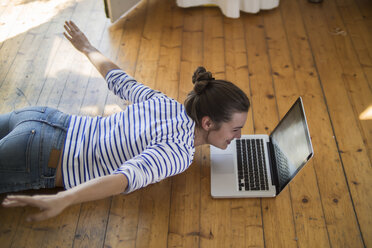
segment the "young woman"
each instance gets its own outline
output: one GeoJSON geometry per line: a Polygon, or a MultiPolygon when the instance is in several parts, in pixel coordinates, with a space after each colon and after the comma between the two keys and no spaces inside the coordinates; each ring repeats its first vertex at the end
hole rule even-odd
{"type": "Polygon", "coordinates": [[[123,111],[107,117],[92,117],[69,115],[52,108],[42,107],[32,107],[0,115],[0,193],[31,189],[61,187],[67,189],[54,195],[9,196],[2,202],[3,207],[32,206],[40,208],[40,212],[29,217],[28,220],[43,220],[57,215],[67,207],[73,204],[100,199],[121,193],[128,193],[184,171],[192,164],[195,147],[207,143],[225,150],[232,139],[241,137],[241,129],[246,121],[249,104],[247,96],[237,87],[229,82],[212,78],[212,74],[201,67],[197,68],[192,78],[195,87],[188,95],[183,105],[161,93],[143,85],[128,75],[91,45],[86,37],[73,22],[65,22],[65,36],[77,50],[85,54],[106,80],[110,90],[120,97],[133,103],[123,111]]]}

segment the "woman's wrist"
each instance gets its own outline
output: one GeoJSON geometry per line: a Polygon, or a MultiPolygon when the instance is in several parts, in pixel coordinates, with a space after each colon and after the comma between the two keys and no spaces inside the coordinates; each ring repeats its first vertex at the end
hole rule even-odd
{"type": "Polygon", "coordinates": [[[67,207],[77,203],[76,200],[76,194],[72,193],[71,190],[64,190],[66,191],[62,191],[58,193],[57,192],[57,197],[61,199],[61,203],[67,207]]]}
{"type": "Polygon", "coordinates": [[[87,46],[83,48],[82,49],[82,53],[88,57],[89,57],[89,54],[97,52],[99,52],[94,46],[90,45],[88,46],[87,46]]]}

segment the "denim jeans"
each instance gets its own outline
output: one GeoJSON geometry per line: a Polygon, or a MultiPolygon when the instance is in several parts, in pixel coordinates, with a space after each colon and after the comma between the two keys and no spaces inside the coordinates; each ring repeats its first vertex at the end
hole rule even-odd
{"type": "Polygon", "coordinates": [[[29,107],[8,113],[0,115],[0,193],[18,191],[30,189],[51,188],[55,187],[56,165],[52,167],[48,166],[49,157],[52,150],[61,150],[65,141],[67,129],[70,121],[70,116],[52,108],[44,107],[29,107]]]}

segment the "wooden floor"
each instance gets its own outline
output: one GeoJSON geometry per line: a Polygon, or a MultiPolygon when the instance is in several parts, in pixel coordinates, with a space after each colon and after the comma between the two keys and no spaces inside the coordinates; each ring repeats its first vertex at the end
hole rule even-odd
{"type": "Polygon", "coordinates": [[[210,195],[210,177],[209,148],[205,146],[197,150],[193,165],[184,173],[126,196],[120,196],[70,207],[59,216],[48,221],[37,223],[27,223],[24,217],[36,210],[29,208],[5,209],[0,207],[0,247],[214,247],[372,247],[372,120],[363,120],[361,113],[372,106],[372,2],[368,0],[326,0],[321,4],[311,4],[304,0],[281,0],[279,8],[254,14],[242,14],[239,19],[226,19],[216,7],[182,9],[175,7],[175,0],[144,0],[134,11],[114,25],[104,16],[103,0],[0,0],[0,114],[29,105],[45,105],[57,108],[71,114],[94,115],[107,115],[125,108],[125,104],[109,93],[104,81],[86,58],[74,50],[62,35],[64,20],[73,19],[97,47],[140,81],[181,101],[192,87],[191,76],[196,66],[203,65],[217,77],[235,82],[248,94],[252,104],[244,133],[270,133],[283,115],[299,95],[303,98],[315,152],[314,158],[285,190],[278,197],[271,199],[212,199],[210,195]]]}

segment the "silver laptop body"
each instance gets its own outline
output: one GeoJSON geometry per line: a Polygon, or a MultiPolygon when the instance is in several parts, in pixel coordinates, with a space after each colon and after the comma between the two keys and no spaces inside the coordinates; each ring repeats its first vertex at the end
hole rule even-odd
{"type": "Polygon", "coordinates": [[[314,154],[302,100],[300,96],[270,135],[244,135],[239,139],[234,139],[224,151],[212,146],[210,148],[211,174],[211,196],[217,198],[269,197],[274,197],[281,192],[310,159],[314,154]]]}

